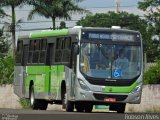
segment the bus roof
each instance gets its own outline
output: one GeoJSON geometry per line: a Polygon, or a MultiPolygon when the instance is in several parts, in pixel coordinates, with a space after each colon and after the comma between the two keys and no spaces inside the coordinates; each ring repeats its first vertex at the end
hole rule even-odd
{"type": "Polygon", "coordinates": [[[105,31],[118,32],[126,32],[135,33],[139,33],[139,31],[132,30],[128,29],[120,28],[121,29],[110,28],[96,27],[83,27],[82,30],[86,31],[90,30],[88,31],[105,31]]]}
{"type": "Polygon", "coordinates": [[[89,31],[87,30],[92,31],[106,31],[117,32],[115,31],[119,32],[117,31],[125,32],[136,33],[140,33],[137,31],[125,29],[120,29],[110,28],[94,27],[82,27],[82,28],[73,28],[58,30],[48,30],[36,31],[32,32],[28,35],[19,36],[19,39],[32,38],[40,38],[45,37],[64,36],[70,35],[77,34],[79,33],[80,29],[83,31],[89,31]]]}
{"type": "Polygon", "coordinates": [[[57,36],[65,36],[69,34],[69,30],[67,29],[64,29],[60,30],[44,30],[37,32],[31,32],[29,38],[37,38],[44,37],[57,36]]]}

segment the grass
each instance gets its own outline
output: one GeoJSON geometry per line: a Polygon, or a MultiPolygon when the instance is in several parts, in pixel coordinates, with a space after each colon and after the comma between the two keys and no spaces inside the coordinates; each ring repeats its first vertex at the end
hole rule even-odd
{"type": "Polygon", "coordinates": [[[128,110],[130,112],[136,112],[136,109],[135,111],[134,107],[129,107],[128,110]]]}
{"type": "MultiPolygon", "coordinates": [[[[155,107],[153,108],[148,108],[143,111],[145,113],[160,113],[160,108],[158,106],[157,108],[155,107]]],[[[134,113],[135,112],[139,112],[141,111],[137,111],[134,107],[129,107],[128,110],[128,112],[134,113]]]]}
{"type": "Polygon", "coordinates": [[[23,109],[31,109],[29,100],[25,98],[20,98],[19,102],[23,109]]]}
{"type": "Polygon", "coordinates": [[[151,109],[146,109],[145,112],[152,113],[160,113],[160,108],[157,108],[155,107],[151,109]]]}

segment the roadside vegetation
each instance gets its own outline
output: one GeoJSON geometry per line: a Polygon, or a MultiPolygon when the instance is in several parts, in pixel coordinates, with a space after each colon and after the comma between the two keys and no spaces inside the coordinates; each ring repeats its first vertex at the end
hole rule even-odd
{"type": "Polygon", "coordinates": [[[152,107],[154,108],[148,108],[143,111],[138,111],[133,107],[129,107],[127,112],[132,113],[142,112],[147,113],[160,113],[160,108],[152,107]]]}
{"type": "Polygon", "coordinates": [[[21,98],[20,97],[19,102],[23,109],[31,109],[29,99],[23,98],[21,98]]]}
{"type": "Polygon", "coordinates": [[[160,108],[159,108],[153,107],[155,108],[147,109],[146,108],[145,112],[150,113],[160,113],[160,108]]]}
{"type": "Polygon", "coordinates": [[[144,73],[144,84],[160,84],[160,61],[158,61],[156,65],[151,67],[151,68],[144,73]]]}
{"type": "Polygon", "coordinates": [[[14,57],[9,54],[9,48],[10,46],[7,42],[4,36],[3,37],[3,32],[4,31],[0,30],[0,84],[11,84],[13,83],[14,69],[14,57]]]}

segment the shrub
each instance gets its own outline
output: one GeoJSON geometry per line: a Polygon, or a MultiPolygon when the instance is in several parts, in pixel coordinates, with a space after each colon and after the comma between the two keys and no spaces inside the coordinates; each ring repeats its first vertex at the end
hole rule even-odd
{"type": "Polygon", "coordinates": [[[14,71],[14,58],[10,56],[7,56],[3,58],[1,56],[0,59],[0,84],[12,84],[13,83],[14,71]]]}
{"type": "Polygon", "coordinates": [[[19,102],[23,109],[31,109],[29,100],[25,98],[20,98],[19,102]]]}
{"type": "Polygon", "coordinates": [[[144,73],[144,84],[160,84],[160,61],[158,62],[157,63],[157,64],[149,69],[149,70],[144,73]]]}

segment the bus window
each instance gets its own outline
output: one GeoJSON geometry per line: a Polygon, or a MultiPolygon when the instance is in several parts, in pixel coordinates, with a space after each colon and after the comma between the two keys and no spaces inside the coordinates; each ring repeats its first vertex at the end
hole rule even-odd
{"type": "Polygon", "coordinates": [[[47,42],[47,40],[46,39],[42,39],[41,42],[41,50],[46,50],[47,42]]]}
{"type": "Polygon", "coordinates": [[[28,63],[32,63],[32,56],[34,48],[34,41],[32,40],[30,40],[29,48],[29,52],[28,63]]]}
{"type": "Polygon", "coordinates": [[[56,43],[56,49],[55,58],[55,62],[59,63],[62,62],[62,45],[63,47],[62,42],[62,38],[57,38],[56,43]]]}
{"type": "Polygon", "coordinates": [[[46,61],[47,65],[52,65],[54,62],[54,45],[55,44],[52,43],[48,44],[47,51],[47,57],[46,61]]]}
{"type": "Polygon", "coordinates": [[[46,57],[46,52],[47,40],[46,39],[42,39],[40,45],[41,43],[40,47],[41,45],[40,53],[40,57],[39,62],[41,63],[45,63],[46,57]]]}
{"type": "Polygon", "coordinates": [[[39,40],[34,40],[34,47],[33,56],[32,63],[39,63],[39,50],[40,52],[39,45],[39,40]]]}
{"type": "Polygon", "coordinates": [[[63,51],[62,62],[70,62],[71,52],[71,38],[70,37],[66,37],[64,40],[64,47],[63,51]]]}
{"type": "Polygon", "coordinates": [[[26,66],[27,65],[28,55],[28,50],[29,46],[28,45],[24,45],[23,48],[23,64],[22,62],[23,66],[26,66]]]}
{"type": "Polygon", "coordinates": [[[71,38],[69,37],[60,37],[62,38],[57,38],[56,43],[56,49],[55,58],[55,62],[65,64],[69,62],[70,62],[71,50],[71,38]]]}
{"type": "Polygon", "coordinates": [[[61,49],[62,45],[62,40],[59,38],[57,38],[56,43],[56,49],[61,49]]]}
{"type": "Polygon", "coordinates": [[[23,41],[18,41],[17,48],[16,59],[16,63],[21,63],[22,62],[21,59],[22,61],[22,57],[23,45],[23,41]]]}
{"type": "Polygon", "coordinates": [[[56,51],[55,58],[55,62],[61,62],[62,54],[62,50],[58,49],[56,51]]]}
{"type": "Polygon", "coordinates": [[[65,47],[67,49],[71,49],[71,37],[68,37],[64,39],[66,40],[65,47]]]}
{"type": "Polygon", "coordinates": [[[61,49],[65,49],[65,46],[66,40],[67,39],[63,38],[61,39],[62,43],[61,49]]]}

